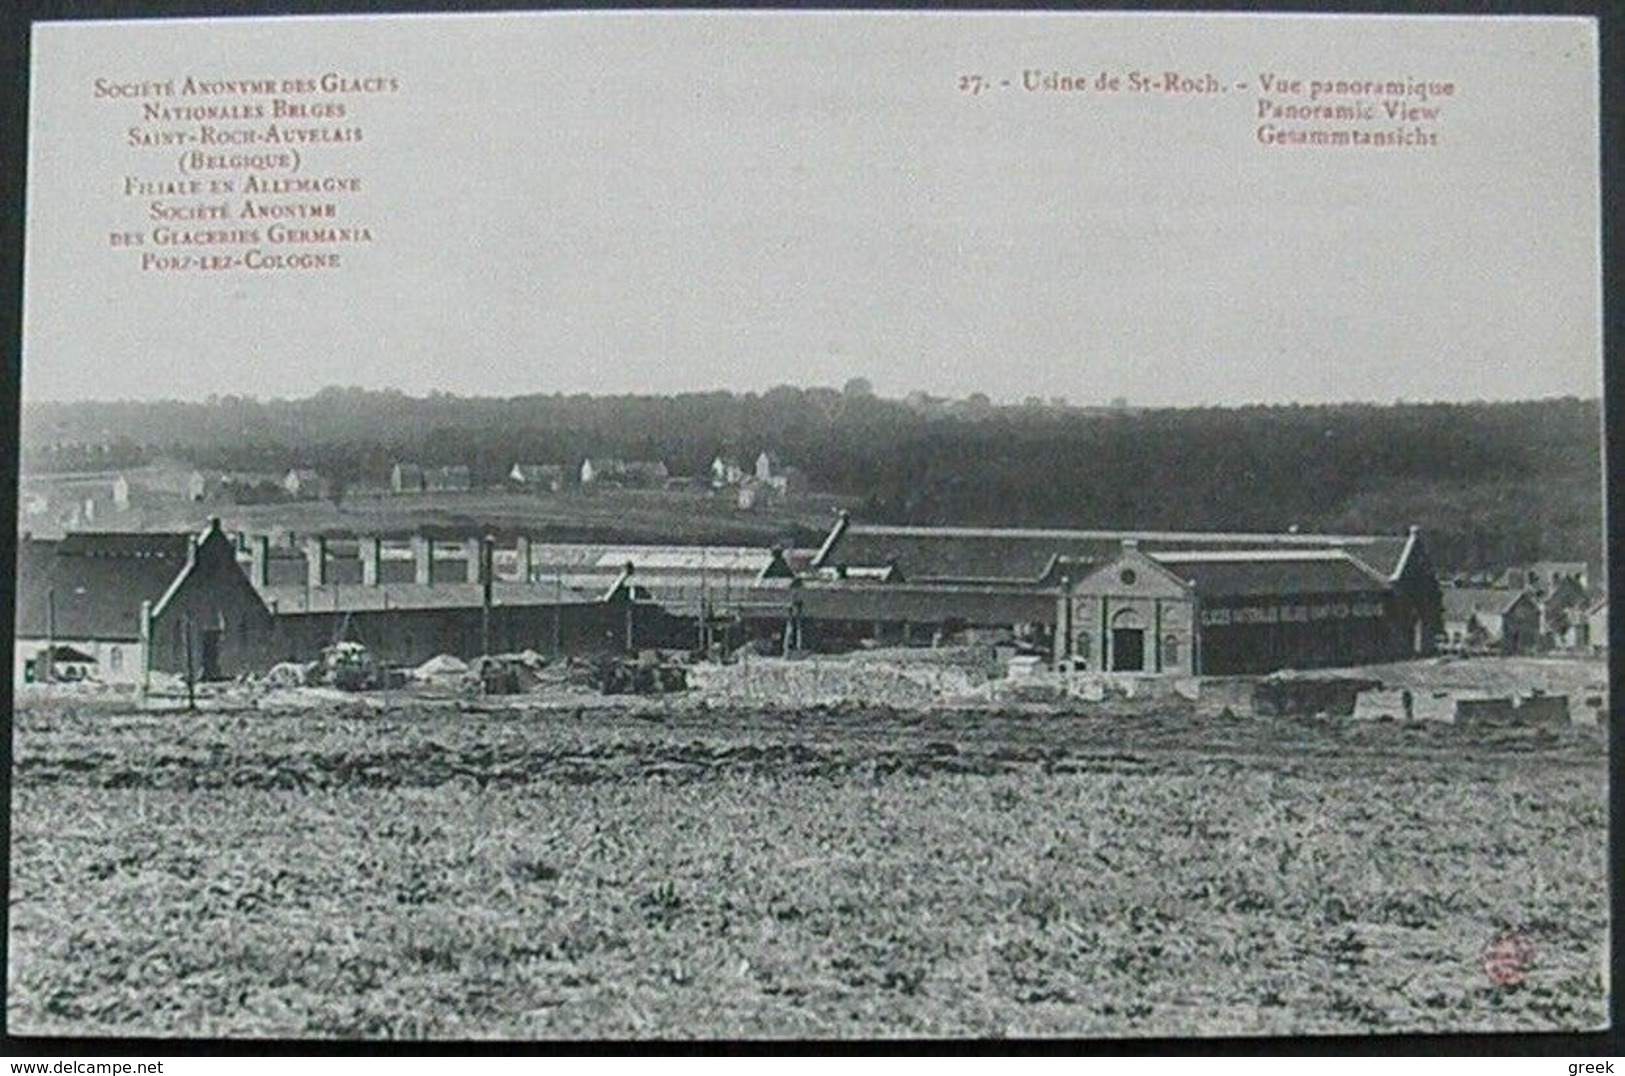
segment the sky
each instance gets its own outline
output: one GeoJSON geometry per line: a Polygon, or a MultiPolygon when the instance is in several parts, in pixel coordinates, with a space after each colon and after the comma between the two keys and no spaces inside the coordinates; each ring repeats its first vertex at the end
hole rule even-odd
{"type": "MultiPolygon", "coordinates": [[[[1600,393],[1601,351],[1595,30],[1588,20],[1116,15],[780,14],[571,14],[268,19],[36,25],[32,73],[22,390],[24,401],[306,395],[329,384],[487,395],[541,392],[656,393],[871,381],[880,394],[1037,396],[1169,406],[1288,402],[1501,399],[1600,393]],[[140,107],[263,102],[269,97],[97,98],[96,83],[313,77],[394,78],[397,92],[292,95],[294,102],[340,102],[362,141],[304,148],[299,175],[360,178],[359,194],[264,201],[335,203],[340,226],[369,228],[373,242],[341,246],[338,270],[142,271],[142,253],[157,255],[148,197],[124,193],[129,180],[182,179],[180,150],[129,145],[130,127],[196,129],[197,123],[143,123],[140,107]],[[1263,77],[1451,81],[1429,149],[1265,146],[1257,136],[1263,77]],[[1020,89],[1023,71],[1158,75],[1167,70],[1217,81],[1225,93],[1035,93],[1020,89]],[[969,73],[1013,85],[973,96],[960,88],[969,73]],[[142,232],[143,250],[112,248],[112,232],[142,232]]],[[[240,196],[157,199],[169,203],[243,202],[240,196]]]]}

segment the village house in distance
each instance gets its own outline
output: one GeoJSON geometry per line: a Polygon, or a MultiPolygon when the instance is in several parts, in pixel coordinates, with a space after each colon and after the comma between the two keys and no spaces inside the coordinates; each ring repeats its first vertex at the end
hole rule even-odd
{"type": "MultiPolygon", "coordinates": [[[[541,494],[558,494],[570,490],[585,493],[608,489],[708,492],[729,498],[738,510],[747,511],[761,506],[782,505],[805,495],[812,489],[808,476],[799,467],[783,462],[775,452],[765,448],[743,463],[732,455],[718,455],[701,475],[675,474],[664,460],[588,455],[577,464],[515,461],[495,486],[541,494]]],[[[480,488],[469,467],[462,465],[430,467],[403,460],[393,465],[388,482],[389,493],[398,494],[471,491],[480,488]]],[[[328,496],[332,485],[313,471],[291,470],[282,483],[291,500],[328,496]]]]}
{"type": "Polygon", "coordinates": [[[394,464],[390,479],[390,489],[397,494],[412,494],[430,492],[466,492],[473,488],[470,469],[464,465],[453,465],[433,467],[423,467],[409,461],[394,464]]]}
{"type": "Polygon", "coordinates": [[[560,464],[521,463],[516,462],[509,471],[508,480],[514,485],[534,491],[557,493],[564,489],[566,482],[566,468],[560,464]]]}
{"type": "Polygon", "coordinates": [[[1580,561],[1544,561],[1510,567],[1498,573],[1479,573],[1450,580],[1444,591],[1446,621],[1442,646],[1447,652],[1459,654],[1526,654],[1549,650],[1575,652],[1606,647],[1606,595],[1591,587],[1588,565],[1580,561]],[[1595,619],[1598,607],[1604,609],[1603,620],[1595,619]]]}

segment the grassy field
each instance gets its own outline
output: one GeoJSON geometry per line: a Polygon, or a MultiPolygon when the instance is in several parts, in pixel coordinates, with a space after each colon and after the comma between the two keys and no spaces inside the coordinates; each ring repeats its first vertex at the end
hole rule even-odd
{"type": "Polygon", "coordinates": [[[809,707],[786,713],[660,708],[488,712],[472,704],[409,704],[383,715],[131,712],[90,703],[34,705],[16,715],[9,1012],[12,1033],[302,1037],[1089,1036],[1578,1029],[1604,1021],[1607,912],[1605,732],[1586,728],[1484,730],[1397,723],[1096,718],[809,707]],[[1497,987],[1482,967],[1486,945],[1509,930],[1533,942],[1535,956],[1521,984],[1497,987]]]}

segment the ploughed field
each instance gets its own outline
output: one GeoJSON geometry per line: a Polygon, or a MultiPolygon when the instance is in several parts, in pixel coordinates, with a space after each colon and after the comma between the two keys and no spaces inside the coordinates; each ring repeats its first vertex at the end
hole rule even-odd
{"type": "Polygon", "coordinates": [[[15,718],[9,1021],[13,1034],[337,1037],[1081,1036],[1581,1029],[1604,1020],[1607,916],[1605,732],[1594,728],[1482,729],[1420,723],[1062,716],[1028,712],[900,712],[839,707],[776,713],[638,705],[529,712],[407,702],[385,714],[145,713],[87,701],[36,703],[15,718]],[[1534,954],[1499,986],[1485,970],[1485,948],[1508,931],[1527,940],[1534,954]]]}

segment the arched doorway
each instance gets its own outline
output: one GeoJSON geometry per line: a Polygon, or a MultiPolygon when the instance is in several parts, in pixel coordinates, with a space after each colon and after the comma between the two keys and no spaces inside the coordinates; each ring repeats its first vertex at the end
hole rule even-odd
{"type": "Polygon", "coordinates": [[[1122,609],[1112,616],[1110,624],[1110,644],[1109,667],[1111,672],[1145,672],[1146,650],[1146,633],[1143,621],[1137,612],[1131,609],[1122,609]]]}

